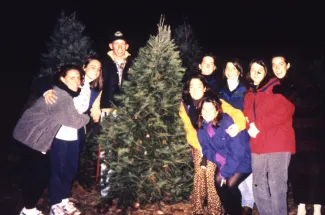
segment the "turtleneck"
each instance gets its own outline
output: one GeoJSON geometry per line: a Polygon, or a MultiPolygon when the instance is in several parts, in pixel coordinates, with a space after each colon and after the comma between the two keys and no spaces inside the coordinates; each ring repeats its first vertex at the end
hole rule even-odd
{"type": "Polygon", "coordinates": [[[199,104],[200,100],[194,100],[193,98],[193,103],[196,108],[197,108],[198,104],[199,104]]]}
{"type": "Polygon", "coordinates": [[[77,92],[76,92],[72,90],[69,88],[68,87],[68,86],[59,79],[56,81],[56,86],[61,89],[66,91],[70,96],[75,97],[79,95],[80,91],[80,90],[79,88],[77,92]]]}
{"type": "Polygon", "coordinates": [[[239,83],[238,79],[232,80],[227,79],[228,87],[230,91],[231,92],[236,89],[239,83]]]}
{"type": "Polygon", "coordinates": [[[215,77],[215,75],[214,71],[210,74],[201,74],[209,81],[215,77]]]}

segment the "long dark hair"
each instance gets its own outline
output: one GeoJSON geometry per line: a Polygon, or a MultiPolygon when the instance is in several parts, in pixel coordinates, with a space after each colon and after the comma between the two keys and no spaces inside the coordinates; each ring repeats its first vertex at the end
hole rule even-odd
{"type": "Polygon", "coordinates": [[[202,83],[206,90],[206,91],[210,90],[207,88],[207,81],[204,77],[204,76],[198,73],[194,73],[196,74],[192,74],[187,80],[184,86],[182,94],[182,99],[185,104],[191,104],[192,100],[192,98],[189,92],[189,88],[191,80],[194,79],[199,79],[202,83]]]}
{"type": "Polygon", "coordinates": [[[249,65],[249,69],[246,75],[246,79],[250,87],[253,87],[254,89],[258,89],[264,86],[271,78],[270,73],[269,75],[268,70],[265,62],[261,59],[254,59],[250,61],[249,65]],[[258,86],[254,86],[254,83],[252,79],[251,78],[251,71],[250,73],[251,68],[254,63],[256,63],[263,67],[265,71],[266,75],[265,76],[261,82],[258,86]]]}
{"type": "Polygon", "coordinates": [[[198,111],[199,115],[196,126],[197,128],[201,128],[204,120],[202,114],[202,112],[203,104],[209,102],[213,104],[215,106],[216,110],[218,113],[216,117],[213,121],[212,123],[213,127],[218,127],[223,116],[222,103],[217,95],[211,91],[212,92],[206,93],[206,94],[201,100],[198,107],[198,111]]]}
{"type": "MultiPolygon", "coordinates": [[[[101,67],[100,73],[98,77],[99,78],[97,78],[90,82],[90,87],[91,89],[95,89],[96,91],[100,91],[102,89],[103,85],[102,69],[101,67]]],[[[85,62],[83,66],[83,68],[86,68],[91,61],[96,60],[100,62],[101,64],[102,65],[101,61],[99,60],[100,59],[95,57],[91,57],[89,58],[88,58],[85,62]]]]}
{"type": "Polygon", "coordinates": [[[235,58],[232,58],[227,60],[226,59],[223,70],[223,75],[222,75],[224,79],[227,79],[225,75],[226,67],[227,67],[227,63],[232,63],[237,70],[238,70],[240,74],[239,77],[239,81],[241,81],[243,77],[244,73],[242,65],[239,59],[235,58]]]}

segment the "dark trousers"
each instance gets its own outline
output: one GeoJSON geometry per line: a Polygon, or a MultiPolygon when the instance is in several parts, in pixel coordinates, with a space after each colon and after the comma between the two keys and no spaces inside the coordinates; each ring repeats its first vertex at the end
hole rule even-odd
{"type": "Polygon", "coordinates": [[[51,176],[49,186],[49,199],[51,205],[58,204],[64,199],[71,197],[71,193],[72,183],[76,174],[78,169],[79,155],[79,140],[73,141],[66,141],[54,138],[50,152],[51,176]]]}
{"type": "Polygon", "coordinates": [[[240,183],[246,179],[250,174],[251,173],[236,173],[231,177],[226,180],[226,184],[224,184],[221,188],[220,186],[222,178],[221,178],[219,173],[221,169],[217,168],[216,172],[216,176],[215,180],[217,191],[219,195],[222,204],[226,212],[226,214],[235,215],[241,215],[242,213],[241,199],[241,195],[240,191],[238,187],[240,183]]]}
{"type": "Polygon", "coordinates": [[[305,204],[316,204],[325,205],[325,184],[324,186],[325,179],[325,161],[324,154],[325,150],[321,151],[311,151],[299,152],[292,156],[290,166],[290,179],[292,186],[293,199],[296,204],[304,203],[305,204]]]}
{"type": "Polygon", "coordinates": [[[22,170],[23,176],[22,174],[21,188],[23,200],[24,200],[25,208],[30,209],[34,208],[37,204],[45,189],[47,187],[50,176],[50,172],[49,151],[46,155],[40,152],[32,149],[26,146],[24,149],[24,154],[22,158],[22,170]]]}
{"type": "Polygon", "coordinates": [[[84,149],[86,142],[86,135],[85,128],[83,127],[79,129],[78,130],[78,134],[79,146],[79,150],[81,153],[84,149]]]}

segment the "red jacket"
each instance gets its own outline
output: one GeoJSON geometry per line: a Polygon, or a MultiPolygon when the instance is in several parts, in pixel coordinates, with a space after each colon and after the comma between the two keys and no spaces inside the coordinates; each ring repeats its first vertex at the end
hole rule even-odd
{"type": "Polygon", "coordinates": [[[292,123],[293,114],[295,109],[294,105],[283,96],[279,94],[273,94],[272,91],[273,86],[279,84],[279,82],[276,78],[272,78],[269,82],[255,92],[251,89],[248,90],[245,96],[244,103],[244,114],[248,119],[246,129],[250,128],[249,124],[254,122],[256,127],[260,131],[255,138],[251,138],[250,141],[251,149],[252,153],[262,154],[276,152],[291,152],[293,155],[296,151],[295,136],[292,123]]]}

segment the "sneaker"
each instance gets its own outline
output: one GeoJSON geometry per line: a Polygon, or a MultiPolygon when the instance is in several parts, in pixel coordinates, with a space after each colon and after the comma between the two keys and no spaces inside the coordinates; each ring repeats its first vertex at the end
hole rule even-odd
{"type": "Polygon", "coordinates": [[[66,215],[64,210],[63,207],[57,204],[52,206],[50,211],[50,215],[66,215]]]}
{"type": "Polygon", "coordinates": [[[36,209],[31,209],[29,210],[24,207],[20,213],[19,215],[45,215],[41,212],[43,211],[38,210],[35,208],[36,209]]]}
{"type": "Polygon", "coordinates": [[[74,215],[80,215],[81,213],[81,211],[77,208],[75,207],[74,203],[69,201],[68,203],[63,206],[63,209],[65,213],[71,215],[69,214],[74,215]]]}

